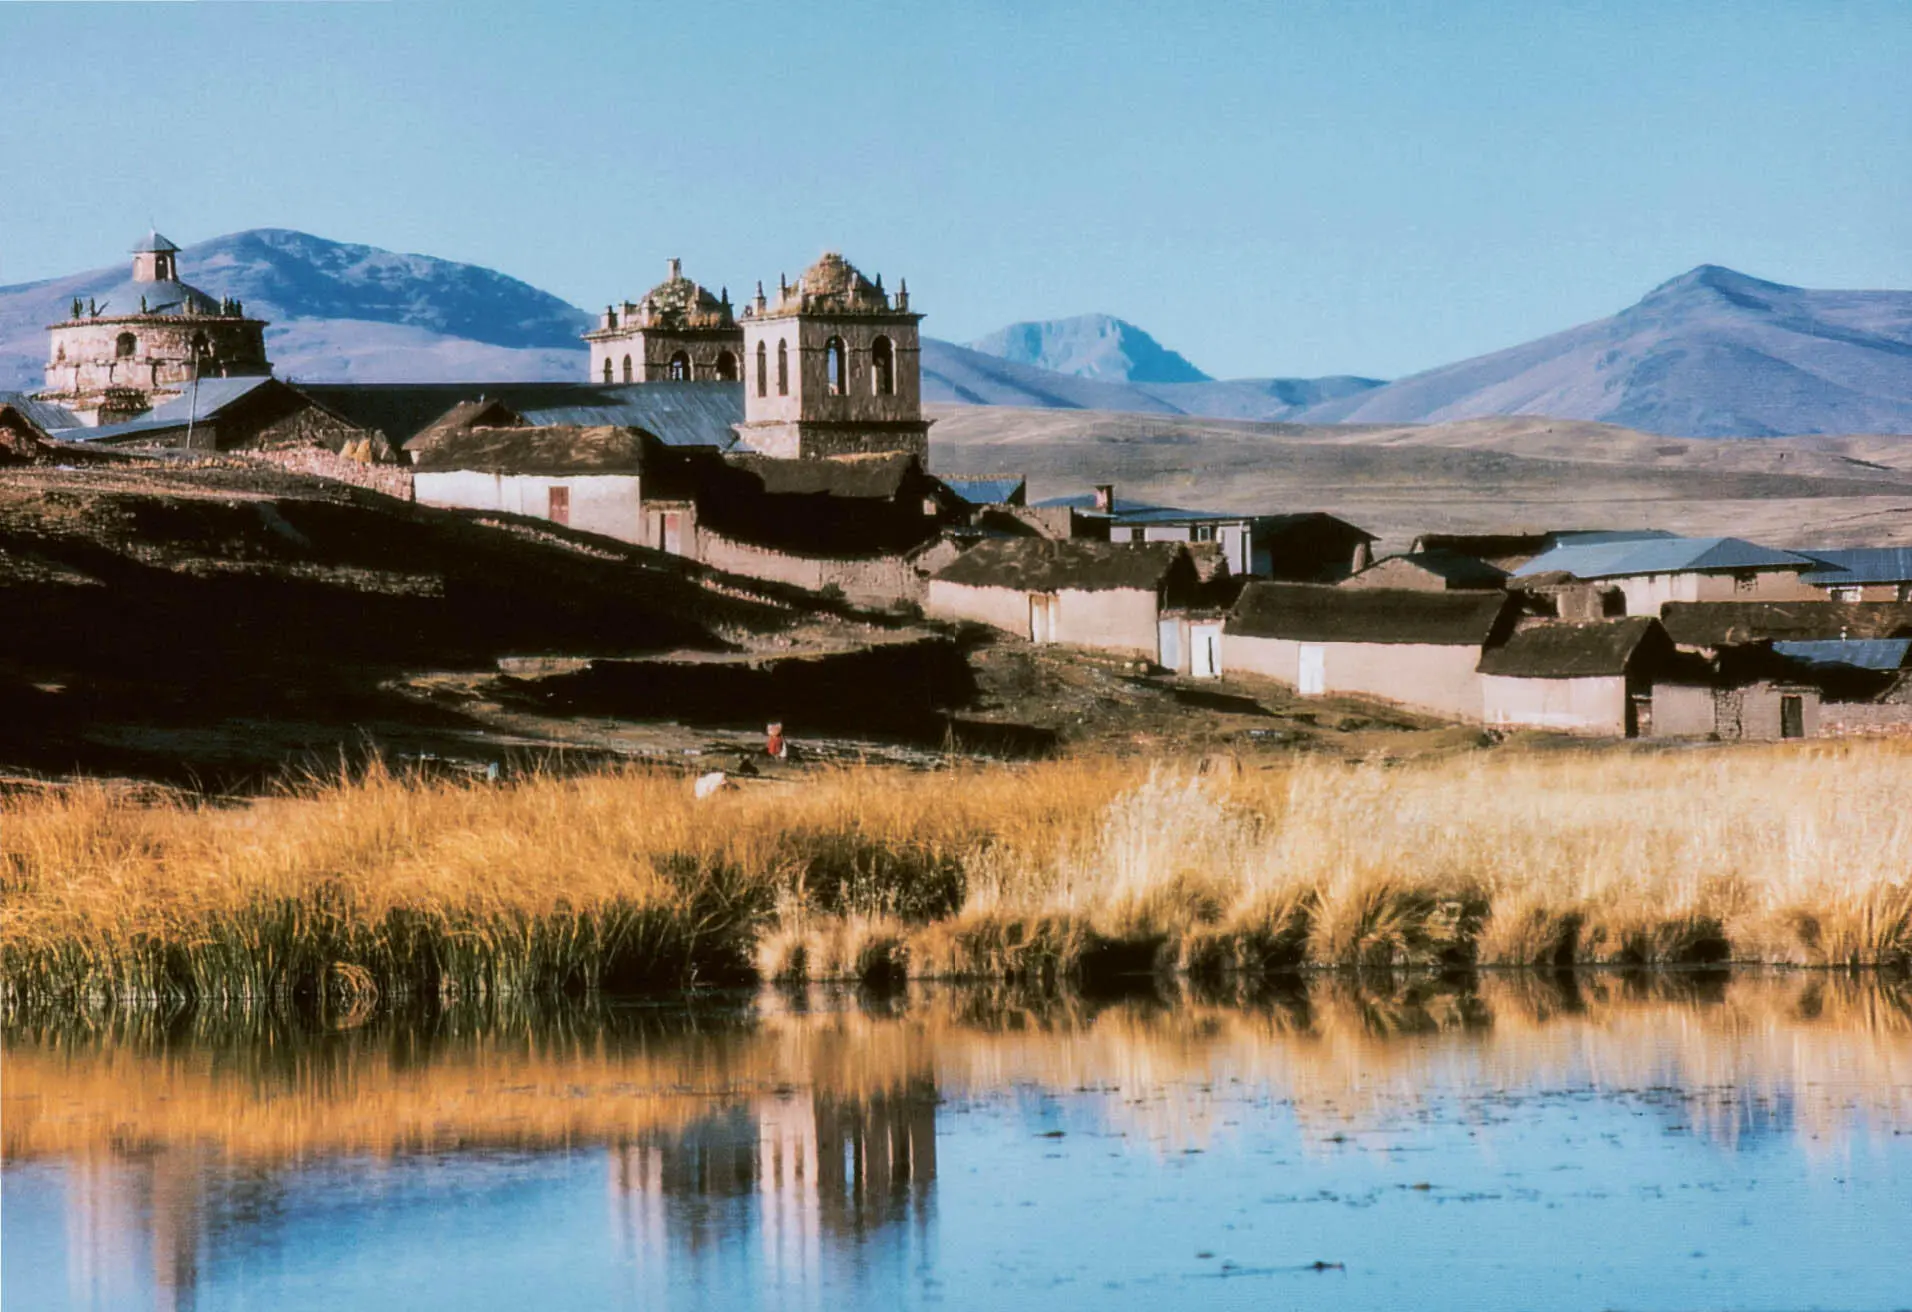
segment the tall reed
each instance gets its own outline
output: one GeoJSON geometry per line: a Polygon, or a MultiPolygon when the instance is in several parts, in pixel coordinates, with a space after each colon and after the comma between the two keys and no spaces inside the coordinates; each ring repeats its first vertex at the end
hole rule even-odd
{"type": "Polygon", "coordinates": [[[403,778],[377,766],[248,804],[142,803],[89,784],[0,799],[0,970],[12,1004],[291,998],[361,1008],[374,998],[575,993],[736,979],[974,975],[1040,979],[1160,967],[1208,977],[1311,965],[1654,964],[1741,960],[1824,966],[1912,965],[1912,752],[1886,743],[1687,752],[1498,753],[1397,767],[1292,760],[1218,773],[1105,758],[914,773],[849,768],[696,800],[681,777],[640,768],[492,785],[403,778]]]}

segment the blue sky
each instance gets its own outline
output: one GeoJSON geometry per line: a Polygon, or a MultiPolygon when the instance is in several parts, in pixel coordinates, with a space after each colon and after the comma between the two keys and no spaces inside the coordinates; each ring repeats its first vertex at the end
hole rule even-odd
{"type": "Polygon", "coordinates": [[[1912,288],[1912,4],[1904,0],[1609,0],[1605,3],[1281,0],[1242,5],[1026,1],[532,4],[395,2],[384,4],[0,4],[0,45],[9,55],[0,105],[0,285],[114,263],[150,219],[181,243],[268,224],[489,265],[589,307],[645,290],[679,254],[690,276],[740,292],[837,246],[868,272],[907,277],[930,334],[965,341],[1010,321],[1103,310],[1131,319],[1217,376],[1411,373],[1619,310],[1656,284],[1704,261],[1806,286],[1912,288]]]}

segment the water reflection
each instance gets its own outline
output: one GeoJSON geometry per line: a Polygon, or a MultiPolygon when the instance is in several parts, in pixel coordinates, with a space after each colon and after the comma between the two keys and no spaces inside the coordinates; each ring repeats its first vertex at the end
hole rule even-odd
{"type": "MultiPolygon", "coordinates": [[[[4,1044],[5,1300],[14,1306],[194,1308],[202,1291],[293,1307],[302,1288],[370,1307],[407,1305],[398,1291],[351,1267],[368,1246],[443,1243],[470,1266],[433,1289],[469,1306],[509,1305],[514,1294],[488,1263],[503,1261],[548,1296],[525,1236],[551,1230],[562,1287],[584,1306],[647,1305],[686,1291],[725,1291],[795,1306],[882,1305],[961,1271],[989,1198],[964,1183],[953,1198],[938,1171],[1007,1170],[1015,1181],[1049,1158],[1068,1160],[1042,1205],[1062,1206],[1085,1183],[1095,1206],[1123,1207],[1124,1170],[1170,1180],[1192,1152],[1227,1150],[1243,1165],[1215,1188],[1267,1193],[1247,1154],[1273,1155],[1294,1178],[1369,1176],[1413,1151],[1510,1156],[1539,1121],[1614,1118],[1601,1135],[1652,1133],[1722,1159],[1784,1148],[1809,1165],[1912,1132],[1912,995],[1902,981],[1825,974],[1506,976],[1401,981],[1328,977],[1224,997],[1159,986],[1117,999],[924,986],[888,1000],[823,989],[685,1005],[448,1013],[332,1030],[262,1016],[124,1017],[91,1029],[16,1017],[4,1044]],[[455,1233],[438,1229],[447,1207],[468,1218],[455,1233]],[[1067,1157],[1084,1135],[1097,1155],[1067,1157]]],[[[1626,1163],[1670,1162],[1661,1141],[1637,1140],[1626,1163]]]]}

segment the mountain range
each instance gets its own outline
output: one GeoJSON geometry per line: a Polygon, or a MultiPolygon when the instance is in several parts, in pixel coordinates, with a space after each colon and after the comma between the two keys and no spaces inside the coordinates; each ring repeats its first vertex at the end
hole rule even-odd
{"type": "MultiPolygon", "coordinates": [[[[925,338],[922,358],[925,401],[1315,423],[1412,424],[1512,413],[1595,420],[1673,436],[1736,437],[1845,432],[1912,433],[1912,292],[1801,290],[1708,264],[1663,284],[1625,311],[1527,343],[1387,383],[1353,376],[1216,380],[1133,324],[1104,314],[1015,324],[964,346],[925,338]]],[[[582,380],[585,357],[579,337],[593,317],[550,293],[480,266],[341,243],[286,229],[256,229],[213,239],[181,250],[181,277],[213,295],[239,297],[253,315],[271,320],[266,344],[280,376],[307,382],[582,380]]],[[[46,326],[76,297],[96,296],[125,278],[125,263],[0,291],[0,390],[32,390],[40,385],[46,326]]]]}

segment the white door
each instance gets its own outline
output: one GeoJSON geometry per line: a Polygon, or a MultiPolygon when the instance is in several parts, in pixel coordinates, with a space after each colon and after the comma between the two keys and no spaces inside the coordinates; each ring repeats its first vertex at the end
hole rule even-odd
{"type": "Polygon", "coordinates": [[[1299,647],[1299,655],[1297,689],[1300,694],[1310,696],[1323,694],[1325,686],[1325,650],[1322,646],[1305,644],[1299,647]]]}
{"type": "Polygon", "coordinates": [[[1039,645],[1054,643],[1055,639],[1056,597],[1044,594],[1031,594],[1029,598],[1030,616],[1030,640],[1039,645]]]}
{"type": "Polygon", "coordinates": [[[1191,626],[1191,642],[1192,674],[1198,678],[1219,678],[1222,672],[1220,652],[1222,625],[1213,623],[1191,626]]]}
{"type": "Polygon", "coordinates": [[[1178,672],[1181,668],[1180,619],[1165,618],[1158,621],[1158,663],[1165,669],[1178,672]]]}

